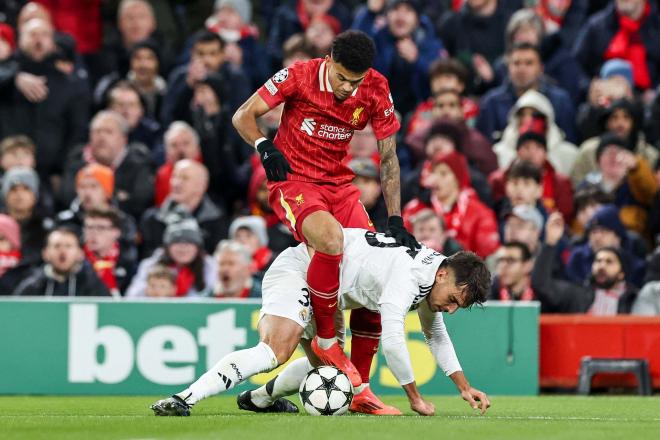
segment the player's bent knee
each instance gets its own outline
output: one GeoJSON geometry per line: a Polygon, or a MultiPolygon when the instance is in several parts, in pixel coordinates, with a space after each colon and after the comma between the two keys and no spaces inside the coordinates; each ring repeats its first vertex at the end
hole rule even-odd
{"type": "Polygon", "coordinates": [[[337,255],[342,253],[343,249],[343,234],[340,223],[327,212],[319,211],[312,214],[305,219],[303,223],[303,233],[309,245],[313,247],[317,251],[332,255],[337,255]]]}

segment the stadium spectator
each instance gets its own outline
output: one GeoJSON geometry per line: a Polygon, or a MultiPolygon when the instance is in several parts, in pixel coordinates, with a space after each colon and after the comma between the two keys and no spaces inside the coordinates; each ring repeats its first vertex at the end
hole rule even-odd
{"type": "Polygon", "coordinates": [[[164,135],[165,153],[165,162],[162,166],[158,168],[155,179],[155,205],[159,207],[170,193],[170,182],[174,166],[179,160],[186,159],[192,160],[203,163],[201,149],[199,143],[199,137],[195,130],[188,124],[182,121],[174,121],[168,128],[164,135]]]}
{"type": "Polygon", "coordinates": [[[250,81],[241,70],[227,62],[224,50],[225,44],[219,36],[207,30],[200,30],[193,37],[193,44],[190,62],[173,70],[168,80],[168,89],[162,108],[161,123],[168,124],[176,119],[174,115],[177,109],[177,105],[182,101],[181,95],[185,93],[189,96],[196,83],[203,80],[211,73],[219,73],[226,85],[227,91],[226,104],[231,113],[240,106],[244,100],[250,96],[250,81]]]}
{"type": "Polygon", "coordinates": [[[313,17],[324,15],[329,15],[338,20],[341,25],[341,30],[347,29],[351,23],[351,14],[349,8],[342,3],[334,0],[296,0],[281,4],[275,10],[270,22],[267,46],[267,51],[271,59],[272,67],[281,66],[283,58],[283,45],[288,38],[295,34],[304,32],[309,26],[313,17]]]}
{"type": "Polygon", "coordinates": [[[140,221],[140,229],[143,238],[142,249],[142,254],[146,256],[150,255],[161,245],[166,227],[173,219],[189,216],[193,216],[201,228],[203,246],[210,254],[220,240],[227,237],[228,220],[224,211],[211,200],[207,194],[209,179],[209,172],[203,164],[187,159],[183,159],[175,163],[170,183],[171,191],[160,207],[152,207],[145,212],[140,221]]]}
{"type": "Polygon", "coordinates": [[[594,213],[602,206],[612,202],[611,197],[597,187],[590,186],[576,190],[574,197],[575,216],[570,228],[570,234],[574,242],[578,242],[584,239],[584,235],[586,227],[594,213]]]}
{"type": "MultiPolygon", "coordinates": [[[[579,104],[588,85],[588,80],[570,51],[571,47],[567,43],[572,43],[573,40],[566,42],[560,32],[546,33],[544,23],[540,15],[532,9],[520,9],[511,16],[506,28],[506,46],[510,48],[513,44],[525,42],[539,47],[542,57],[544,74],[555,81],[557,85],[568,92],[572,99],[574,104],[579,104]]],[[[494,66],[497,82],[501,83],[507,77],[506,63],[504,57],[496,59],[494,66]]]]}
{"type": "Polygon", "coordinates": [[[21,245],[20,227],[14,219],[5,214],[0,214],[0,295],[10,295],[18,283],[25,278],[27,274],[32,268],[29,264],[25,264],[22,260],[21,245]]]}
{"type": "Polygon", "coordinates": [[[544,134],[532,129],[527,129],[523,125],[516,144],[516,158],[507,169],[498,169],[487,178],[493,190],[493,197],[496,204],[506,193],[507,177],[515,164],[521,161],[530,163],[541,171],[541,199],[543,209],[547,212],[558,210],[568,222],[573,217],[573,189],[569,178],[556,171],[548,159],[546,138],[544,134]]]}
{"type": "Polygon", "coordinates": [[[632,307],[631,314],[637,315],[656,316],[660,316],[660,281],[646,283],[639,293],[632,307]]]}
{"type": "Polygon", "coordinates": [[[644,0],[614,0],[603,10],[593,15],[579,33],[573,49],[576,58],[589,76],[595,76],[605,61],[614,58],[624,59],[632,63],[633,75],[633,81],[636,89],[647,90],[660,81],[660,16],[658,15],[655,2],[644,0]]]}
{"type": "MultiPolygon", "coordinates": [[[[440,153],[458,152],[464,154],[463,147],[467,148],[472,157],[486,159],[494,155],[491,150],[487,150],[490,154],[480,154],[479,145],[469,145],[469,138],[463,137],[466,133],[462,131],[463,125],[447,119],[437,119],[429,130],[425,132],[426,137],[423,141],[422,146],[425,158],[405,179],[405,184],[402,189],[402,199],[404,203],[415,197],[427,197],[422,194],[424,186],[423,182],[430,171],[433,158],[440,153]]],[[[466,156],[470,180],[472,186],[480,200],[488,206],[492,206],[491,189],[484,174],[470,162],[470,158],[466,156]]]]}
{"type": "Polygon", "coordinates": [[[560,216],[552,216],[546,225],[545,236],[545,241],[536,259],[532,273],[532,287],[543,304],[547,305],[549,311],[557,313],[586,313],[598,316],[607,316],[630,313],[638,292],[636,288],[626,282],[629,261],[621,254],[621,250],[613,247],[604,247],[594,253],[593,263],[588,266],[589,276],[585,280],[585,284],[576,284],[560,279],[554,278],[552,272],[552,262],[556,259],[557,243],[564,233],[564,223],[560,216]]]}
{"type": "Polygon", "coordinates": [[[570,173],[577,154],[577,147],[566,140],[555,122],[555,115],[550,101],[541,93],[535,90],[529,90],[519,97],[515,104],[511,109],[509,115],[509,121],[502,135],[501,140],[494,145],[493,149],[497,155],[499,168],[507,168],[516,156],[517,149],[522,134],[544,140],[544,144],[548,160],[556,170],[565,175],[570,173]]]}
{"type": "Polygon", "coordinates": [[[330,55],[331,45],[335,38],[341,31],[341,23],[331,15],[325,14],[310,18],[310,23],[304,33],[304,37],[312,51],[315,58],[321,58],[330,55]]]}
{"type": "Polygon", "coordinates": [[[252,261],[249,250],[243,245],[235,241],[229,240],[223,240],[218,245],[214,256],[217,264],[218,282],[211,295],[216,298],[257,298],[261,297],[261,281],[252,275],[250,268],[252,261]]]}
{"type": "Polygon", "coordinates": [[[571,179],[576,186],[591,172],[597,170],[596,152],[605,132],[611,132],[626,142],[626,149],[645,158],[649,164],[653,164],[660,156],[655,148],[646,142],[642,129],[641,108],[629,100],[622,99],[613,102],[601,112],[601,129],[599,136],[588,139],[581,144],[571,175],[571,179]]]}
{"type": "MultiPolygon", "coordinates": [[[[160,117],[163,100],[167,90],[167,83],[159,74],[161,69],[160,50],[156,41],[150,38],[134,44],[130,52],[130,68],[124,79],[138,91],[144,108],[144,114],[155,121],[160,117]]],[[[122,79],[118,72],[111,72],[99,80],[94,91],[94,103],[100,107],[106,101],[108,92],[116,83],[122,79]]]]}
{"type": "Polygon", "coordinates": [[[86,262],[78,234],[74,230],[64,227],[59,227],[49,233],[43,252],[44,264],[31,275],[20,283],[14,291],[14,295],[29,296],[109,296],[110,292],[96,274],[90,265],[86,262]]]}
{"type": "Polygon", "coordinates": [[[466,159],[457,152],[439,154],[433,159],[431,171],[424,179],[424,185],[430,189],[430,200],[426,201],[415,199],[407,204],[404,210],[404,216],[409,224],[411,217],[422,209],[431,207],[436,213],[443,215],[449,237],[454,237],[460,245],[484,258],[495,252],[499,246],[499,241],[495,216],[492,210],[478,200],[474,191],[470,184],[469,172],[466,159]]]}
{"type": "Polygon", "coordinates": [[[372,36],[376,44],[377,49],[373,67],[389,79],[393,99],[397,110],[404,115],[414,110],[417,103],[429,97],[428,82],[428,73],[431,63],[442,55],[443,46],[441,41],[436,37],[431,23],[428,18],[420,14],[420,4],[415,0],[397,0],[388,2],[386,15],[386,25],[379,29],[374,24],[376,14],[367,9],[365,13],[357,16],[353,24],[354,28],[361,30],[372,36]]]}
{"type": "Polygon", "coordinates": [[[146,297],[155,298],[168,298],[175,297],[177,289],[176,280],[177,276],[174,270],[171,269],[166,266],[157,264],[151,267],[147,276],[147,285],[145,295],[146,297]]]}
{"type": "Polygon", "coordinates": [[[19,35],[19,49],[16,55],[5,67],[0,84],[0,93],[3,97],[0,101],[0,138],[15,134],[24,134],[34,141],[37,148],[37,169],[42,179],[46,182],[51,174],[59,174],[61,170],[61,159],[74,144],[82,141],[85,136],[85,126],[88,115],[86,96],[81,95],[81,90],[73,79],[55,68],[56,50],[52,25],[43,19],[33,19],[25,23],[19,35]]]}
{"type": "Polygon", "coordinates": [[[442,89],[434,93],[433,106],[429,112],[422,111],[422,103],[418,108],[418,112],[412,116],[405,141],[412,151],[418,158],[424,154],[424,145],[435,123],[442,120],[449,121],[455,124],[458,131],[458,145],[461,151],[466,157],[470,165],[486,176],[498,168],[497,159],[492,149],[492,144],[479,131],[468,125],[465,121],[465,107],[461,108],[461,96],[453,89],[442,89]]]}
{"type": "Polygon", "coordinates": [[[0,23],[0,62],[3,62],[11,57],[16,48],[16,45],[14,29],[9,25],[5,23],[0,23]]]}
{"type": "Polygon", "coordinates": [[[578,106],[577,125],[581,141],[597,136],[603,132],[603,115],[614,102],[624,99],[634,103],[632,71],[631,65],[628,61],[616,59],[606,61],[601,68],[599,77],[593,78],[589,86],[586,101],[578,106]]]}
{"type": "Polygon", "coordinates": [[[117,209],[113,198],[114,188],[114,175],[111,168],[93,162],[79,170],[76,176],[76,198],[70,203],[69,208],[58,213],[54,218],[56,225],[68,225],[75,228],[82,229],[86,212],[94,210],[116,210],[119,217],[120,231],[119,241],[124,254],[134,253],[137,240],[137,227],[133,218],[122,211],[117,209]]]}
{"type": "Polygon", "coordinates": [[[571,250],[566,266],[566,274],[571,281],[581,284],[588,280],[595,255],[601,249],[607,247],[617,249],[618,253],[625,259],[627,265],[626,280],[637,287],[643,285],[645,269],[644,252],[640,255],[635,253],[640,251],[627,233],[624,226],[619,218],[619,211],[615,205],[605,205],[597,210],[593,215],[587,226],[587,242],[574,246],[571,250]]]}
{"type": "Polygon", "coordinates": [[[466,96],[466,86],[468,79],[468,71],[458,60],[451,58],[443,58],[435,61],[431,64],[429,72],[429,81],[431,96],[426,100],[418,104],[407,126],[407,135],[427,129],[430,125],[433,119],[445,117],[458,121],[464,121],[471,131],[475,123],[479,110],[478,102],[466,96]],[[458,108],[454,104],[453,99],[448,101],[444,94],[458,94],[459,102],[458,108]],[[458,110],[462,110],[460,115],[458,110]]]}
{"type": "Polygon", "coordinates": [[[151,153],[152,161],[156,163],[163,163],[163,154],[161,142],[162,134],[162,130],[159,123],[145,114],[144,103],[137,89],[129,83],[125,81],[121,81],[112,86],[108,92],[107,109],[116,112],[122,116],[128,124],[129,128],[128,143],[136,147],[137,144],[141,144],[147,147],[151,153]]]}
{"type": "Polygon", "coordinates": [[[432,209],[423,209],[411,217],[410,221],[413,234],[418,241],[430,248],[447,256],[450,256],[464,249],[454,238],[448,236],[445,226],[443,217],[437,214],[432,209]]]}
{"type": "Polygon", "coordinates": [[[52,24],[52,17],[48,8],[41,4],[35,1],[29,1],[20,8],[16,18],[16,29],[19,33],[27,22],[34,18],[38,18],[52,24]]]}
{"type": "Polygon", "coordinates": [[[147,153],[137,145],[128,145],[129,126],[125,119],[117,113],[112,111],[101,111],[95,115],[90,124],[90,139],[88,145],[82,145],[73,150],[66,160],[66,170],[60,192],[61,201],[66,204],[70,203],[75,197],[75,183],[77,172],[87,164],[98,163],[112,169],[115,177],[114,193],[119,209],[137,218],[153,201],[153,175],[149,158],[147,153]]]}
{"type": "Polygon", "coordinates": [[[250,273],[262,276],[274,259],[276,255],[268,248],[268,237],[265,220],[259,216],[240,216],[233,220],[229,229],[229,239],[235,241],[243,246],[249,251],[251,258],[250,273]]]}
{"type": "Polygon", "coordinates": [[[133,278],[126,292],[126,297],[141,297],[146,295],[148,275],[154,266],[163,265],[176,271],[176,297],[196,297],[203,296],[212,290],[218,281],[214,259],[204,252],[202,232],[194,219],[188,218],[175,220],[169,224],[165,230],[162,238],[163,246],[155,250],[151,256],[141,261],[136,274],[133,278]]]}
{"type": "Polygon", "coordinates": [[[505,217],[503,231],[503,241],[508,243],[513,242],[520,242],[527,246],[532,256],[536,256],[540,247],[540,240],[543,229],[544,220],[542,215],[536,207],[529,205],[519,205],[514,207],[509,214],[505,217]]]}
{"type": "Polygon", "coordinates": [[[122,219],[119,212],[114,208],[107,209],[92,209],[85,212],[84,217],[83,234],[84,242],[83,249],[85,257],[95,271],[97,275],[110,291],[111,295],[117,297],[123,294],[128,286],[137,266],[137,251],[135,247],[122,246],[120,242],[122,219]]]}
{"type": "Polygon", "coordinates": [[[528,43],[517,43],[507,50],[507,60],[508,80],[501,85],[489,91],[481,100],[480,111],[476,126],[488,139],[499,140],[508,122],[508,117],[511,109],[522,95],[529,90],[535,90],[546,96],[552,105],[557,125],[563,130],[569,142],[575,142],[576,136],[574,104],[566,91],[548,82],[543,76],[543,66],[540,53],[538,48],[528,43]]]}
{"type": "Polygon", "coordinates": [[[287,248],[298,244],[291,232],[285,225],[281,223],[278,217],[273,210],[268,201],[269,194],[267,186],[267,180],[265,171],[256,157],[257,163],[254,168],[250,181],[248,191],[248,203],[247,210],[248,214],[262,217],[266,222],[269,240],[269,248],[276,254],[278,254],[287,248]]]}
{"type": "Polygon", "coordinates": [[[348,165],[351,170],[356,174],[353,183],[360,191],[360,201],[366,210],[368,215],[376,230],[380,232],[385,232],[387,228],[387,220],[388,216],[387,209],[382,193],[382,189],[380,183],[380,173],[378,168],[371,158],[359,158],[351,160],[348,165]]]}
{"type": "Polygon", "coordinates": [[[595,186],[613,197],[614,203],[620,210],[621,219],[626,228],[636,231],[644,236],[648,231],[649,208],[657,189],[653,173],[646,159],[630,151],[630,144],[614,134],[607,133],[601,137],[596,151],[597,169],[587,175],[579,187],[595,186]]]}
{"type": "Polygon", "coordinates": [[[496,211],[498,218],[503,219],[510,214],[512,209],[517,206],[534,206],[541,214],[545,218],[547,214],[542,201],[543,188],[542,183],[542,170],[531,162],[523,160],[519,160],[514,162],[504,175],[504,196],[496,204],[496,211]]]}
{"type": "Polygon", "coordinates": [[[348,153],[344,160],[347,164],[354,159],[371,159],[375,165],[380,165],[380,157],[377,146],[377,140],[373,128],[369,122],[363,130],[356,130],[353,135],[349,144],[349,148],[348,153]]]}
{"type": "MultiPolygon", "coordinates": [[[[511,301],[531,301],[538,300],[537,296],[531,286],[531,274],[534,263],[533,257],[526,245],[520,242],[513,241],[503,243],[496,253],[496,272],[491,287],[488,299],[494,300],[511,301]]],[[[544,305],[542,302],[541,306],[544,313],[544,305]]]]}
{"type": "Polygon", "coordinates": [[[252,88],[256,88],[265,82],[271,72],[271,67],[265,48],[259,40],[259,29],[252,23],[252,4],[250,0],[216,0],[213,14],[205,22],[207,29],[219,35],[225,43],[225,51],[227,61],[242,69],[250,79],[252,88]]]}
{"type": "Polygon", "coordinates": [[[33,169],[24,167],[14,167],[4,175],[2,183],[2,192],[5,206],[4,212],[14,219],[20,226],[21,247],[22,259],[30,264],[37,264],[41,262],[41,253],[48,231],[52,226],[52,220],[40,212],[38,204],[39,194],[39,177],[33,169]]]}
{"type": "MultiPolygon", "coordinates": [[[[545,32],[550,35],[557,33],[560,35],[562,44],[571,49],[577,35],[587,18],[588,14],[588,7],[598,2],[584,2],[577,0],[539,0],[536,4],[535,11],[540,16],[543,21],[545,32]]],[[[600,2],[606,1],[610,0],[600,0],[600,2]]]]}

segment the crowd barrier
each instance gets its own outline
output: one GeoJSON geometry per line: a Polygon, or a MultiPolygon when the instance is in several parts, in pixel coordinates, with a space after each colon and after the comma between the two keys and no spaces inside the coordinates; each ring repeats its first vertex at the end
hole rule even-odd
{"type": "MultiPolygon", "coordinates": [[[[20,299],[5,297],[0,300],[0,394],[63,394],[168,395],[189,384],[227,353],[256,344],[259,301],[246,300],[238,302],[211,300],[183,301],[163,300],[121,301],[97,299],[20,299]]],[[[445,315],[448,328],[464,370],[473,385],[492,394],[509,395],[533,395],[538,393],[539,327],[539,307],[537,303],[494,303],[461,311],[451,316],[445,315]]],[[[424,394],[455,394],[454,385],[438,367],[424,340],[416,313],[411,311],[406,320],[406,332],[417,383],[424,394]]],[[[402,393],[380,351],[372,368],[370,383],[376,392],[384,394],[402,393]]],[[[264,384],[279,370],[253,377],[248,386],[264,384]]]]}

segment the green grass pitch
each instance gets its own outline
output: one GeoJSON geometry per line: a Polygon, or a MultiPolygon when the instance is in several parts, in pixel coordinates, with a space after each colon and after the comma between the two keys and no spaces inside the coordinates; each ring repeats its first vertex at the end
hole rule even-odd
{"type": "MultiPolygon", "coordinates": [[[[493,397],[493,406],[486,416],[478,416],[458,397],[432,397],[438,415],[430,418],[415,417],[408,409],[405,417],[375,417],[352,415],[337,417],[314,417],[306,415],[261,415],[239,411],[232,396],[217,397],[204,401],[195,408],[192,416],[187,418],[154,417],[148,407],[158,397],[40,397],[0,396],[0,436],[3,440],[18,439],[88,439],[92,440],[115,439],[157,439],[306,440],[335,439],[339,440],[392,439],[404,440],[449,439],[568,439],[572,440],[597,439],[630,439],[641,440],[660,439],[660,397],[577,397],[573,396],[531,397],[493,397]]],[[[407,407],[405,397],[394,397],[385,400],[403,409],[407,407]]]]}

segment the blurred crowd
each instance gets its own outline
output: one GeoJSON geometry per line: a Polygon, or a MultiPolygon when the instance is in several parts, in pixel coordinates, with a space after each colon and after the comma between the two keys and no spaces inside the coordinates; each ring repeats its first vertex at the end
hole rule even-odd
{"type": "MultiPolygon", "coordinates": [[[[269,206],[266,176],[253,147],[244,143],[230,122],[234,111],[275,72],[296,62],[327,56],[335,35],[348,28],[363,30],[375,40],[377,51],[374,67],[388,78],[401,128],[398,138],[403,214],[406,225],[419,241],[447,255],[466,249],[486,259],[494,275],[491,300],[540,301],[543,313],[660,314],[660,11],[655,0],[353,0],[189,0],[13,0],[0,3],[0,295],[259,298],[263,273],[280,251],[297,243],[269,206]]],[[[374,132],[368,128],[354,133],[346,159],[376,229],[383,232],[388,218],[379,183],[379,159],[374,132]]],[[[263,133],[276,133],[282,108],[274,108],[259,121],[263,133]]]]}

